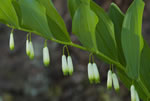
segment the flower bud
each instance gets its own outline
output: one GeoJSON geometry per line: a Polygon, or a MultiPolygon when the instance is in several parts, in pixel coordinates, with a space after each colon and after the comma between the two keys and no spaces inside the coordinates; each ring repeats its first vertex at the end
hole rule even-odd
{"type": "Polygon", "coordinates": [[[9,46],[11,51],[14,50],[14,39],[12,31],[10,35],[9,46]]]}
{"type": "Polygon", "coordinates": [[[88,66],[88,76],[90,83],[93,83],[94,79],[94,74],[93,67],[91,63],[89,63],[88,66]]]}
{"type": "Polygon", "coordinates": [[[98,69],[96,63],[93,63],[93,67],[94,75],[95,82],[98,83],[100,82],[100,77],[98,69]]]}
{"type": "Polygon", "coordinates": [[[66,57],[64,54],[62,57],[62,70],[64,75],[67,75],[68,73],[68,67],[66,57]]]}
{"type": "Polygon", "coordinates": [[[112,76],[114,88],[116,91],[119,91],[119,82],[117,77],[115,73],[113,73],[112,76]]]}
{"type": "Polygon", "coordinates": [[[48,47],[44,47],[43,50],[43,62],[45,66],[48,66],[50,62],[49,52],[48,47]]]}
{"type": "Polygon", "coordinates": [[[30,55],[30,49],[29,40],[27,38],[26,43],[26,53],[29,57],[30,55]]]}
{"type": "Polygon", "coordinates": [[[73,70],[73,65],[71,56],[68,56],[67,58],[68,66],[69,72],[68,70],[70,76],[71,74],[72,76],[73,70]]]}
{"type": "Polygon", "coordinates": [[[112,88],[112,72],[113,71],[109,70],[107,76],[107,87],[108,89],[112,88]]]}
{"type": "Polygon", "coordinates": [[[136,101],[136,93],[134,85],[131,85],[130,89],[131,95],[131,101],[136,101]]]}
{"type": "Polygon", "coordinates": [[[30,56],[29,54],[30,59],[34,59],[34,50],[32,42],[30,40],[29,46],[30,44],[30,56]]]}

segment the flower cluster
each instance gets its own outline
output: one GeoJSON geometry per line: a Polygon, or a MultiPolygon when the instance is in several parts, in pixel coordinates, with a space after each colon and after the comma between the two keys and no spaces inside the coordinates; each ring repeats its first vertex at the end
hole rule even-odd
{"type": "Polygon", "coordinates": [[[100,81],[100,77],[98,69],[96,63],[91,64],[93,63],[89,63],[88,66],[88,76],[90,83],[99,83],[100,81]]]}
{"type": "Polygon", "coordinates": [[[73,73],[73,65],[71,56],[68,56],[67,59],[65,55],[63,55],[62,58],[62,69],[63,73],[65,76],[69,74],[70,75],[74,74],[73,73]]]}
{"type": "Polygon", "coordinates": [[[107,76],[107,88],[110,89],[112,88],[112,83],[113,85],[115,90],[118,91],[119,91],[120,86],[119,88],[119,82],[117,77],[115,73],[114,73],[110,70],[109,69],[107,76]]]}

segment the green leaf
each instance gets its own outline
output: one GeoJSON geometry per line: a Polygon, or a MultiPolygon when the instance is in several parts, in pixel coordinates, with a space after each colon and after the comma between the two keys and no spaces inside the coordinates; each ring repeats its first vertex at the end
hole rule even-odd
{"type": "Polygon", "coordinates": [[[46,8],[46,12],[49,26],[50,30],[51,28],[51,32],[52,32],[54,37],[59,40],[69,42],[70,40],[70,38],[66,27],[64,22],[62,18],[58,13],[53,5],[51,0],[37,0],[42,4],[44,4],[42,5],[46,8]]]}
{"type": "Polygon", "coordinates": [[[46,16],[46,10],[43,5],[42,5],[38,2],[35,0],[20,0],[19,3],[21,9],[22,15],[22,25],[28,29],[34,31],[36,32],[34,33],[39,32],[36,34],[38,34],[49,39],[51,39],[53,37],[51,32],[49,28],[46,16]]]}
{"type": "MultiPolygon", "coordinates": [[[[140,74],[140,78],[145,86],[147,87],[145,87],[150,93],[150,79],[149,81],[150,73],[150,49],[147,43],[145,41],[144,46],[144,47],[141,54],[141,65],[139,70],[140,74]]],[[[150,94],[149,97],[150,99],[150,94]]]]}
{"type": "Polygon", "coordinates": [[[98,19],[96,15],[90,8],[90,6],[83,3],[83,4],[81,3],[75,14],[73,18],[73,32],[76,36],[77,35],[78,38],[83,45],[84,46],[88,48],[91,48],[97,50],[96,39],[95,34],[96,24],[98,23],[98,19]]]}
{"type": "Polygon", "coordinates": [[[122,48],[121,41],[121,34],[122,26],[124,18],[124,14],[122,12],[116,4],[112,3],[109,9],[109,13],[108,11],[109,16],[112,21],[114,25],[115,33],[115,38],[117,43],[118,49],[118,58],[121,64],[125,65],[126,63],[125,64],[125,59],[122,48]]]}
{"type": "Polygon", "coordinates": [[[99,51],[107,56],[112,59],[117,61],[118,60],[117,57],[118,59],[117,47],[115,37],[114,30],[114,26],[112,22],[106,12],[99,6],[96,3],[92,2],[91,3],[91,9],[95,12],[99,19],[99,21],[96,28],[96,36],[97,46],[99,51]]]}
{"type": "Polygon", "coordinates": [[[141,33],[142,23],[142,18],[144,7],[144,2],[140,0],[134,0],[130,7],[129,8],[125,16],[122,29],[122,37],[121,35],[122,43],[123,51],[124,53],[127,65],[126,67],[126,71],[129,77],[133,79],[137,79],[138,77],[138,73],[139,75],[138,71],[140,66],[140,57],[143,46],[143,41],[141,33]]]}
{"type": "Polygon", "coordinates": [[[0,21],[6,24],[13,25],[11,26],[19,27],[18,21],[18,17],[17,16],[14,8],[12,4],[12,0],[0,0],[0,21]]]}

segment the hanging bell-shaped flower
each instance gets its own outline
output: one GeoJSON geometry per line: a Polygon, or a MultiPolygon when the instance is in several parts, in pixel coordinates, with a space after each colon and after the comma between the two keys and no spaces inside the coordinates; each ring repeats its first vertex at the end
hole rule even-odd
{"type": "Polygon", "coordinates": [[[47,46],[43,48],[43,62],[45,66],[48,66],[50,62],[49,51],[47,46]]]}
{"type": "Polygon", "coordinates": [[[107,88],[110,89],[112,88],[112,72],[113,71],[109,70],[107,76],[107,88]]]}
{"type": "Polygon", "coordinates": [[[11,32],[10,35],[9,46],[11,51],[14,50],[14,41],[13,32],[11,32]]]}
{"type": "Polygon", "coordinates": [[[71,75],[73,74],[73,65],[71,56],[68,56],[67,59],[68,66],[69,72],[68,70],[70,76],[71,75]]]}
{"type": "Polygon", "coordinates": [[[119,88],[119,82],[117,77],[115,73],[113,73],[112,76],[114,89],[117,91],[119,91],[120,86],[119,88]]]}
{"type": "Polygon", "coordinates": [[[131,95],[131,101],[136,101],[136,93],[134,85],[131,85],[130,89],[131,95]]]}
{"type": "Polygon", "coordinates": [[[101,82],[100,81],[100,77],[98,69],[96,63],[91,64],[93,65],[93,70],[94,74],[93,72],[95,81],[97,83],[101,82]]]}
{"type": "Polygon", "coordinates": [[[94,79],[94,73],[93,66],[90,62],[88,65],[88,76],[90,83],[93,83],[94,79]]]}
{"type": "Polygon", "coordinates": [[[30,48],[29,47],[30,51],[30,56],[29,54],[30,59],[34,59],[34,50],[33,46],[32,41],[29,42],[30,48]]]}
{"type": "Polygon", "coordinates": [[[136,101],[140,101],[137,91],[135,90],[136,97],[136,101]]]}
{"type": "Polygon", "coordinates": [[[26,41],[26,52],[27,56],[30,56],[30,46],[28,38],[26,41]]]}
{"type": "Polygon", "coordinates": [[[68,69],[69,71],[67,61],[66,59],[66,56],[64,54],[62,57],[62,70],[64,75],[67,75],[68,73],[68,69]]]}

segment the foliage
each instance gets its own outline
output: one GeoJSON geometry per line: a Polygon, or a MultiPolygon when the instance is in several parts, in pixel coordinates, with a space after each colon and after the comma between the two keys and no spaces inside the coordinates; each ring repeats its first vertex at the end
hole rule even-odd
{"type": "Polygon", "coordinates": [[[68,0],[68,7],[73,21],[72,26],[72,32],[76,35],[83,46],[78,45],[73,43],[70,38],[67,29],[63,20],[55,8],[51,0],[0,0],[0,22],[3,23],[12,28],[34,33],[43,37],[59,43],[73,46],[90,52],[96,55],[100,59],[108,63],[108,64],[112,64],[116,67],[119,76],[122,82],[129,88],[133,83],[141,98],[145,101],[150,101],[150,83],[149,79],[150,75],[150,62],[149,64],[150,57],[149,52],[150,54],[150,48],[144,40],[142,36],[142,19],[144,7],[144,2],[141,0],[134,0],[130,6],[125,14],[123,14],[116,4],[112,3],[108,13],[104,11],[101,7],[91,0],[68,0]]]}

